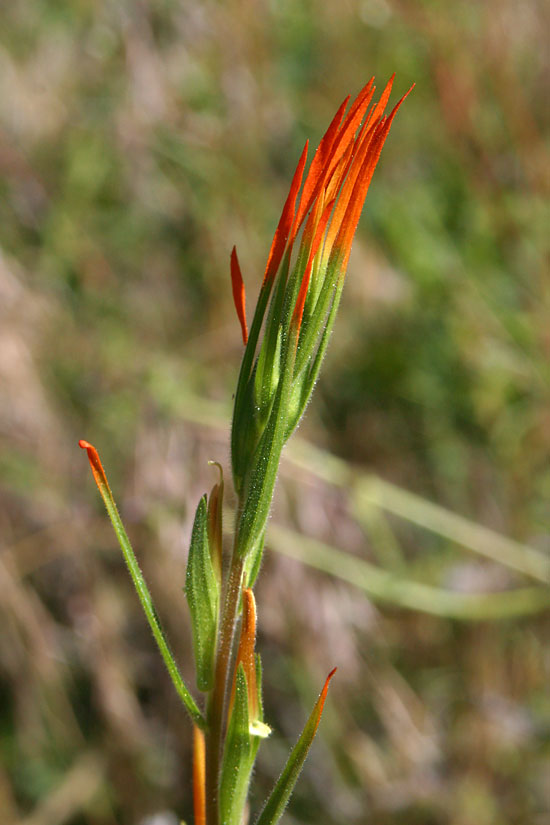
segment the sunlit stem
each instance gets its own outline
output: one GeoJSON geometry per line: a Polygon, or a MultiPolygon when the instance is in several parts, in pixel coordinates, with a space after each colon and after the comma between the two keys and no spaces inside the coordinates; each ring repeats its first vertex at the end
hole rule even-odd
{"type": "Polygon", "coordinates": [[[234,551],[225,592],[224,607],[220,622],[219,641],[214,680],[214,686],[208,698],[207,711],[206,750],[206,808],[208,825],[219,825],[219,780],[221,764],[227,688],[229,681],[229,669],[241,590],[244,566],[243,559],[234,551]]]}

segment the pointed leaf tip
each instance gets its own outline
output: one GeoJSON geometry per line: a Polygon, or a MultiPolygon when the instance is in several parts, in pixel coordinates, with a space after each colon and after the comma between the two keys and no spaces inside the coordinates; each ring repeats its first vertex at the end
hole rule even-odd
{"type": "Polygon", "coordinates": [[[238,318],[240,322],[244,346],[246,346],[248,338],[248,333],[245,310],[246,297],[244,284],[235,246],[234,246],[231,253],[230,264],[233,298],[238,318]]]}
{"type": "Polygon", "coordinates": [[[96,484],[101,489],[102,485],[108,490],[110,495],[110,490],[106,475],[97,451],[95,447],[82,438],[78,443],[80,448],[87,451],[88,458],[96,484]]]}
{"type": "Polygon", "coordinates": [[[329,684],[337,669],[335,667],[328,675],[320,695],[295,746],[292,750],[285,766],[257,820],[255,825],[276,825],[279,821],[285,810],[318,728],[328,690],[329,684]]]}
{"type": "Polygon", "coordinates": [[[337,666],[331,670],[326,679],[325,683],[315,707],[315,709],[317,712],[317,719],[315,727],[315,731],[317,730],[321,717],[326,699],[329,685],[330,681],[337,671],[337,666]]]}

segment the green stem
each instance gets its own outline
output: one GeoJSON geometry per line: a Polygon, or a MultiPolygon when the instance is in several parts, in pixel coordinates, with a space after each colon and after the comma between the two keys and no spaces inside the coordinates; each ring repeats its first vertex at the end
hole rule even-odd
{"type": "Polygon", "coordinates": [[[222,740],[225,716],[225,708],[229,671],[235,626],[237,617],[243,572],[243,561],[234,550],[226,588],[224,609],[220,624],[219,644],[216,662],[214,685],[209,697],[207,711],[207,725],[205,737],[206,749],[206,805],[208,825],[219,825],[219,778],[222,754],[222,740]]]}

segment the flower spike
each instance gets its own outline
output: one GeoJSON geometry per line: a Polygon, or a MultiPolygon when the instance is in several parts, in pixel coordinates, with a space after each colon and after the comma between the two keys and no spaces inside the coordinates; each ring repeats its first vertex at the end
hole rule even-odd
{"type": "Polygon", "coordinates": [[[353,240],[370,183],[395,115],[408,93],[402,97],[389,115],[384,115],[395,80],[392,75],[377,102],[371,103],[375,89],[372,78],[361,90],[346,112],[350,97],[341,104],[313,156],[309,169],[305,174],[307,144],[299,160],[271,247],[237,387],[232,432],[232,462],[235,487],[241,501],[238,531],[238,553],[245,559],[255,553],[259,563],[281,450],[303,415],[317,378],[336,316],[353,240]]]}

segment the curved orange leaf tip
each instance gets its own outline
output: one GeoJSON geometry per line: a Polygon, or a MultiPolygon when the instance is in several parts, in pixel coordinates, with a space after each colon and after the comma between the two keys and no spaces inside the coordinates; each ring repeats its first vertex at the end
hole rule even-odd
{"type": "Polygon", "coordinates": [[[325,683],[314,709],[315,721],[314,736],[319,725],[327,695],[329,684],[337,670],[336,666],[327,676],[325,683]]]}
{"type": "Polygon", "coordinates": [[[80,448],[86,450],[95,481],[98,487],[105,486],[110,492],[109,484],[98,453],[95,447],[85,440],[81,439],[78,443],[80,448]]]}
{"type": "Polygon", "coordinates": [[[247,682],[249,715],[254,722],[258,717],[258,704],[256,670],[255,651],[257,618],[255,598],[253,592],[249,587],[242,590],[243,603],[241,633],[235,667],[235,672],[229,709],[229,717],[234,704],[236,688],[236,675],[239,664],[243,664],[247,682]]]}
{"type": "Polygon", "coordinates": [[[238,318],[240,322],[244,346],[246,346],[248,338],[248,334],[245,311],[245,306],[246,298],[244,284],[235,246],[234,246],[231,253],[230,266],[233,297],[238,318]]]}

